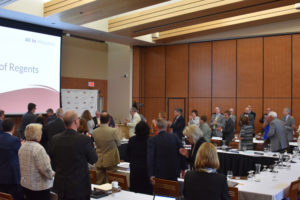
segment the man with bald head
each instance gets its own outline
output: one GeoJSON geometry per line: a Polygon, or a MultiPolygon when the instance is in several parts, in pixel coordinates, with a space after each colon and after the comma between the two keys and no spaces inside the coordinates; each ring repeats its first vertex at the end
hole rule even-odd
{"type": "Polygon", "coordinates": [[[75,111],[69,111],[64,114],[63,119],[66,127],[65,131],[54,136],[52,138],[49,144],[49,153],[53,170],[56,172],[54,182],[53,189],[58,195],[59,200],[89,200],[91,187],[89,171],[88,167],[88,163],[92,164],[96,163],[97,159],[97,155],[93,146],[92,140],[87,136],[81,134],[77,132],[79,125],[79,120],[78,116],[75,111]]]}
{"type": "Polygon", "coordinates": [[[247,117],[249,120],[249,125],[252,125],[253,129],[254,127],[254,117],[251,113],[251,111],[248,106],[246,108],[245,106],[244,114],[243,112],[240,116],[239,122],[239,126],[243,126],[242,125],[241,119],[244,117],[247,117]]]}

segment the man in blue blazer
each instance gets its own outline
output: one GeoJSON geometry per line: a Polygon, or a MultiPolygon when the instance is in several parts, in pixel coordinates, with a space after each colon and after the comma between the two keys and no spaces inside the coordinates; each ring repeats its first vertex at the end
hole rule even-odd
{"type": "Polygon", "coordinates": [[[15,200],[23,199],[22,196],[20,184],[20,171],[18,153],[21,144],[20,139],[12,135],[15,129],[15,125],[14,121],[10,118],[3,119],[2,126],[3,131],[0,135],[0,192],[8,193],[12,195],[15,200]]]}
{"type": "Polygon", "coordinates": [[[148,150],[147,154],[148,166],[148,171],[152,184],[154,184],[154,178],[164,179],[176,181],[180,175],[180,171],[182,167],[181,164],[182,159],[179,153],[179,149],[183,146],[177,136],[173,133],[167,133],[166,131],[167,125],[167,121],[158,118],[157,122],[157,126],[159,130],[159,133],[148,140],[147,150],[148,150]]]}

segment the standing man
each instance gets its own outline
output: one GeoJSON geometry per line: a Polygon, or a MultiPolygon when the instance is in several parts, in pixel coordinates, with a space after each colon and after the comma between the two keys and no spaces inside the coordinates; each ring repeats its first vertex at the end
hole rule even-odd
{"type": "Polygon", "coordinates": [[[95,112],[95,117],[93,117],[94,125],[95,123],[94,129],[98,128],[98,126],[99,128],[101,123],[100,120],[100,112],[98,111],[95,112]]]}
{"type": "Polygon", "coordinates": [[[289,146],[288,140],[285,127],[284,126],[284,122],[278,119],[277,118],[277,113],[272,111],[267,115],[270,117],[268,117],[270,128],[269,133],[268,131],[267,136],[270,140],[271,151],[274,152],[281,152],[287,149],[289,146]]]}
{"type": "Polygon", "coordinates": [[[157,178],[170,180],[177,181],[177,179],[180,175],[180,169],[181,155],[179,154],[179,150],[182,146],[181,142],[176,135],[172,134],[166,132],[167,126],[167,121],[163,119],[157,119],[157,126],[159,130],[158,134],[148,139],[147,146],[148,151],[147,152],[148,167],[151,184],[155,184],[154,178],[157,178]]]}
{"type": "Polygon", "coordinates": [[[130,111],[131,118],[129,121],[127,118],[126,123],[129,128],[129,136],[131,137],[135,135],[135,128],[136,124],[138,124],[141,120],[141,118],[138,112],[137,113],[137,108],[133,107],[132,107],[130,111]]]}
{"type": "Polygon", "coordinates": [[[207,123],[207,116],[205,115],[201,115],[200,118],[200,128],[203,134],[203,136],[206,142],[210,142],[211,140],[211,130],[208,124],[207,123]]]}
{"type": "Polygon", "coordinates": [[[103,184],[107,182],[106,171],[115,171],[117,167],[117,164],[121,163],[120,162],[120,158],[118,148],[121,144],[120,138],[119,138],[118,134],[117,129],[109,127],[109,121],[110,117],[107,113],[105,114],[101,114],[100,118],[101,122],[101,127],[95,129],[93,135],[96,146],[96,151],[99,159],[98,160],[96,164],[97,182],[97,184],[103,184]]]}
{"type": "Polygon", "coordinates": [[[19,132],[19,137],[24,140],[25,138],[24,132],[27,125],[31,123],[35,123],[37,118],[36,114],[35,116],[34,114],[36,110],[36,104],[32,103],[29,103],[27,109],[28,107],[28,112],[23,115],[21,124],[19,132]]]}
{"type": "Polygon", "coordinates": [[[52,167],[56,174],[55,175],[53,189],[58,195],[59,200],[90,200],[90,195],[91,187],[89,171],[88,167],[88,163],[93,164],[98,160],[91,138],[87,136],[81,134],[76,131],[80,125],[78,115],[73,111],[69,111],[64,114],[64,122],[66,126],[66,130],[65,131],[54,136],[51,140],[49,146],[49,153],[51,160],[52,167]]]}
{"type": "Polygon", "coordinates": [[[212,131],[212,136],[222,137],[222,132],[219,130],[225,128],[225,119],[223,115],[222,116],[221,111],[219,107],[216,107],[215,109],[215,113],[213,113],[211,117],[210,124],[212,131]]]}
{"type": "Polygon", "coordinates": [[[249,125],[252,125],[253,129],[254,127],[254,118],[252,114],[251,115],[249,107],[245,107],[244,114],[243,112],[240,116],[239,122],[239,126],[242,127],[242,123],[241,119],[244,117],[248,117],[249,121],[249,125]]]}
{"type": "Polygon", "coordinates": [[[56,116],[57,118],[49,124],[43,127],[43,133],[41,141],[41,144],[45,149],[48,153],[48,149],[49,143],[50,141],[53,136],[64,131],[65,129],[65,124],[63,120],[64,112],[62,108],[58,108],[56,112],[56,116]]]}
{"type": "Polygon", "coordinates": [[[291,142],[293,140],[293,136],[294,128],[293,128],[295,125],[295,121],[293,117],[291,116],[290,115],[290,109],[288,108],[284,108],[283,111],[283,116],[281,120],[284,121],[288,139],[291,142]]]}
{"type": "Polygon", "coordinates": [[[249,113],[253,115],[254,121],[256,117],[256,113],[252,110],[252,107],[249,103],[248,107],[250,112],[249,113]]]}
{"type": "Polygon", "coordinates": [[[232,108],[229,109],[230,113],[230,117],[234,123],[235,125],[236,123],[236,119],[237,119],[235,115],[234,114],[234,109],[232,108]]]}
{"type": "Polygon", "coordinates": [[[228,146],[230,142],[234,137],[234,124],[231,118],[230,117],[230,111],[225,111],[224,114],[225,120],[226,120],[224,129],[222,130],[223,136],[223,140],[225,140],[225,144],[228,146]]]}
{"type": "Polygon", "coordinates": [[[2,123],[5,117],[5,114],[3,110],[0,110],[0,134],[3,130],[2,129],[2,123]]]}
{"type": "Polygon", "coordinates": [[[54,114],[54,112],[52,108],[48,108],[50,109],[47,109],[46,114],[47,115],[46,124],[47,125],[52,122],[57,118],[56,114],[54,114]]]}
{"type": "Polygon", "coordinates": [[[183,116],[182,115],[182,109],[180,108],[175,108],[174,113],[174,117],[175,115],[173,122],[169,122],[170,126],[171,129],[172,127],[172,132],[176,134],[177,134],[178,138],[181,140],[183,136],[183,131],[185,127],[185,120],[183,116]]]}
{"type": "Polygon", "coordinates": [[[12,135],[15,128],[15,123],[11,118],[7,118],[2,121],[3,132],[0,133],[0,192],[8,193],[12,195],[14,200],[18,200],[23,199],[21,190],[20,181],[20,168],[19,161],[18,152],[21,146],[20,139],[12,135]]]}
{"type": "Polygon", "coordinates": [[[103,110],[101,114],[108,114],[109,116],[109,122],[108,126],[114,128],[115,128],[115,123],[113,117],[105,110],[103,110]]]}

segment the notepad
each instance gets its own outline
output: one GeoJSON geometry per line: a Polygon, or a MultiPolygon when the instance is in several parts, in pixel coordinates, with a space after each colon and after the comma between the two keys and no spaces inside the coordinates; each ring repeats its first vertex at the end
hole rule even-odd
{"type": "Polygon", "coordinates": [[[94,185],[94,189],[95,188],[98,190],[104,191],[108,191],[112,190],[112,184],[108,183],[100,185],[94,185]]]}

